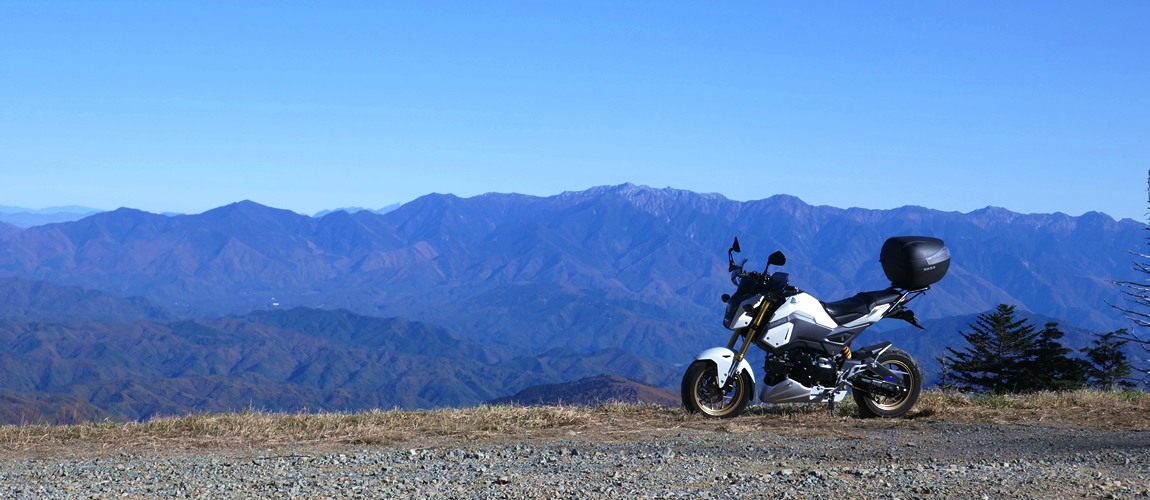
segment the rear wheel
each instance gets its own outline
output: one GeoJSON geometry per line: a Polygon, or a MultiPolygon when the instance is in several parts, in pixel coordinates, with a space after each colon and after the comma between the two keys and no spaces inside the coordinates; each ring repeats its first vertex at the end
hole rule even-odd
{"type": "Polygon", "coordinates": [[[854,390],[854,397],[858,407],[860,417],[865,418],[881,417],[886,418],[892,418],[901,416],[908,412],[917,401],[921,392],[923,379],[921,371],[917,364],[911,356],[902,350],[894,348],[888,348],[878,359],[879,364],[894,372],[896,376],[894,380],[887,380],[899,384],[908,389],[906,393],[899,396],[886,396],[858,390],[854,390]]]}
{"type": "Polygon", "coordinates": [[[726,388],[719,386],[716,366],[712,361],[696,360],[688,368],[682,380],[681,391],[683,406],[691,413],[701,413],[708,418],[733,418],[742,413],[748,404],[753,387],[753,381],[747,374],[741,373],[729,380],[726,388]]]}

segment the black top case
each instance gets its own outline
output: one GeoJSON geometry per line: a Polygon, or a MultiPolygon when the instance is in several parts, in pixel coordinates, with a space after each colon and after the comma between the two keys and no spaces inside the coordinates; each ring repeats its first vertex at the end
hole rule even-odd
{"type": "Polygon", "coordinates": [[[894,286],[907,290],[915,290],[924,288],[941,280],[948,271],[951,258],[949,251],[941,239],[919,236],[890,237],[882,246],[880,260],[884,271],[894,286]]]}

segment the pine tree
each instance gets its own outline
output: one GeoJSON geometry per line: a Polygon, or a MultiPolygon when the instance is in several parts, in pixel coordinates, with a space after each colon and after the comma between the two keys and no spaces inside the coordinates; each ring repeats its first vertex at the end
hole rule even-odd
{"type": "Polygon", "coordinates": [[[1074,350],[1064,347],[1058,342],[1065,334],[1057,328],[1058,323],[1050,322],[1038,334],[1033,345],[1021,361],[1028,376],[1025,384],[1019,387],[1018,391],[1061,390],[1070,390],[1082,387],[1086,384],[1089,365],[1085,360],[1067,357],[1074,350]]]}
{"type": "Polygon", "coordinates": [[[1089,362],[1087,374],[1092,385],[1101,389],[1112,390],[1119,387],[1126,388],[1132,388],[1135,384],[1123,379],[1131,375],[1131,365],[1122,349],[1128,342],[1128,332],[1124,329],[1097,335],[1091,346],[1080,350],[1086,355],[1089,362]]]}
{"type": "Polygon", "coordinates": [[[971,333],[959,332],[971,346],[960,352],[948,346],[947,350],[954,356],[947,356],[946,361],[957,387],[964,390],[1003,392],[1013,392],[1029,388],[1032,384],[1024,362],[1030,358],[1038,336],[1033,326],[1015,318],[1015,306],[1000,304],[995,311],[980,315],[974,324],[968,324],[972,329],[971,333]]]}

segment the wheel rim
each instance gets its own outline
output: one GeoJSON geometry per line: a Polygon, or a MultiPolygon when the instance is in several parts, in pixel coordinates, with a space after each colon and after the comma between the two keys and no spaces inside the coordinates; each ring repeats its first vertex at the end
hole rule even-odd
{"type": "Polygon", "coordinates": [[[917,383],[915,373],[908,364],[901,360],[890,360],[883,363],[883,366],[893,371],[903,373],[900,383],[908,390],[903,395],[895,397],[872,394],[870,398],[876,407],[884,411],[889,411],[897,409],[908,400],[913,389],[915,383],[917,383]]]}
{"type": "Polygon", "coordinates": [[[701,371],[695,382],[693,394],[697,407],[703,412],[712,416],[724,416],[735,410],[745,393],[745,387],[739,374],[733,377],[731,390],[723,392],[717,381],[717,371],[712,368],[708,370],[701,371]]]}

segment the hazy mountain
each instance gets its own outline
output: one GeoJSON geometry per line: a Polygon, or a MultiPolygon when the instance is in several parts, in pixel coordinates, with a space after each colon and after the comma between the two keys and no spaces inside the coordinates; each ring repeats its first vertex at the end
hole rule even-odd
{"type": "Polygon", "coordinates": [[[436,326],[399,318],[383,318],[364,316],[342,310],[332,311],[301,307],[288,310],[254,312],[242,317],[246,321],[301,333],[339,345],[383,349],[404,353],[448,358],[467,359],[489,364],[511,359],[527,352],[506,346],[487,344],[465,339],[436,326]]]}
{"type": "Polygon", "coordinates": [[[88,214],[101,212],[104,210],[87,207],[73,205],[61,206],[54,206],[41,209],[31,209],[20,207],[8,206],[0,205],[0,213],[8,214],[23,213],[42,215],[47,215],[63,213],[88,214]]]}
{"type": "Polygon", "coordinates": [[[53,322],[77,320],[116,321],[134,321],[138,320],[173,321],[181,318],[181,316],[142,297],[122,298],[108,293],[71,286],[61,286],[43,281],[32,281],[19,278],[0,278],[0,318],[21,321],[46,321],[53,322]]]}
{"type": "Polygon", "coordinates": [[[17,213],[0,213],[0,222],[11,224],[18,227],[25,228],[49,224],[75,221],[80,220],[96,212],[86,213],[86,214],[66,212],[47,214],[35,214],[23,212],[17,213]]]}
{"type": "Polygon", "coordinates": [[[91,214],[102,212],[102,210],[73,205],[48,207],[43,209],[30,209],[18,207],[0,205],[0,223],[7,223],[18,227],[25,228],[53,223],[68,222],[79,220],[91,214]]]}
{"type": "Polygon", "coordinates": [[[601,404],[607,402],[627,402],[650,403],[674,407],[682,406],[679,393],[647,384],[631,379],[614,375],[605,374],[564,383],[538,385],[527,388],[514,395],[490,400],[488,404],[551,405],[575,405],[580,406],[601,404]]]}
{"type": "Polygon", "coordinates": [[[345,207],[328,210],[323,210],[312,216],[316,218],[321,218],[331,213],[341,211],[349,213],[354,213],[362,211],[366,211],[378,214],[385,214],[395,210],[402,205],[399,203],[395,203],[375,210],[359,207],[345,207]]]}
{"type": "Polygon", "coordinates": [[[738,235],[752,267],[759,268],[773,250],[785,251],[792,283],[826,301],[888,286],[877,260],[880,245],[889,236],[915,234],[943,237],[955,257],[949,275],[914,307],[924,319],[975,313],[1005,302],[1092,328],[1110,328],[1123,323],[1103,302],[1120,297],[1106,279],[1134,279],[1125,250],[1144,246],[1144,224],[1091,212],[1075,218],[1064,214],[1018,214],[993,207],[965,214],[913,207],[885,210],[812,206],[785,194],[743,203],[715,195],[626,184],[546,197],[493,193],[466,199],[440,193],[424,196],[386,214],[335,212],[318,219],[245,201],[194,215],[167,217],[124,208],[75,221],[0,234],[0,274],[92,288],[124,296],[140,295],[190,315],[242,314],[277,304],[349,309],[374,316],[400,316],[439,325],[466,337],[535,352],[560,346],[582,352],[614,347],[667,362],[682,363],[704,347],[726,343],[718,295],[731,291],[724,257],[731,238],[738,235]]]}
{"type": "MultiPolygon", "coordinates": [[[[587,355],[551,352],[540,356],[520,355],[504,347],[483,345],[427,325],[400,319],[366,318],[347,311],[301,309],[254,314],[249,317],[188,320],[164,324],[146,321],[127,323],[85,321],[55,323],[0,320],[0,395],[11,395],[13,403],[55,416],[51,401],[80,401],[120,420],[197,411],[229,411],[252,407],[280,411],[319,410],[350,411],[374,408],[422,408],[472,405],[543,383],[551,383],[618,371],[628,376],[664,381],[676,378],[673,370],[615,350],[587,355]]],[[[2,410],[0,418],[15,418],[12,410],[2,410]]],[[[85,415],[95,410],[82,405],[85,415]]]]}

